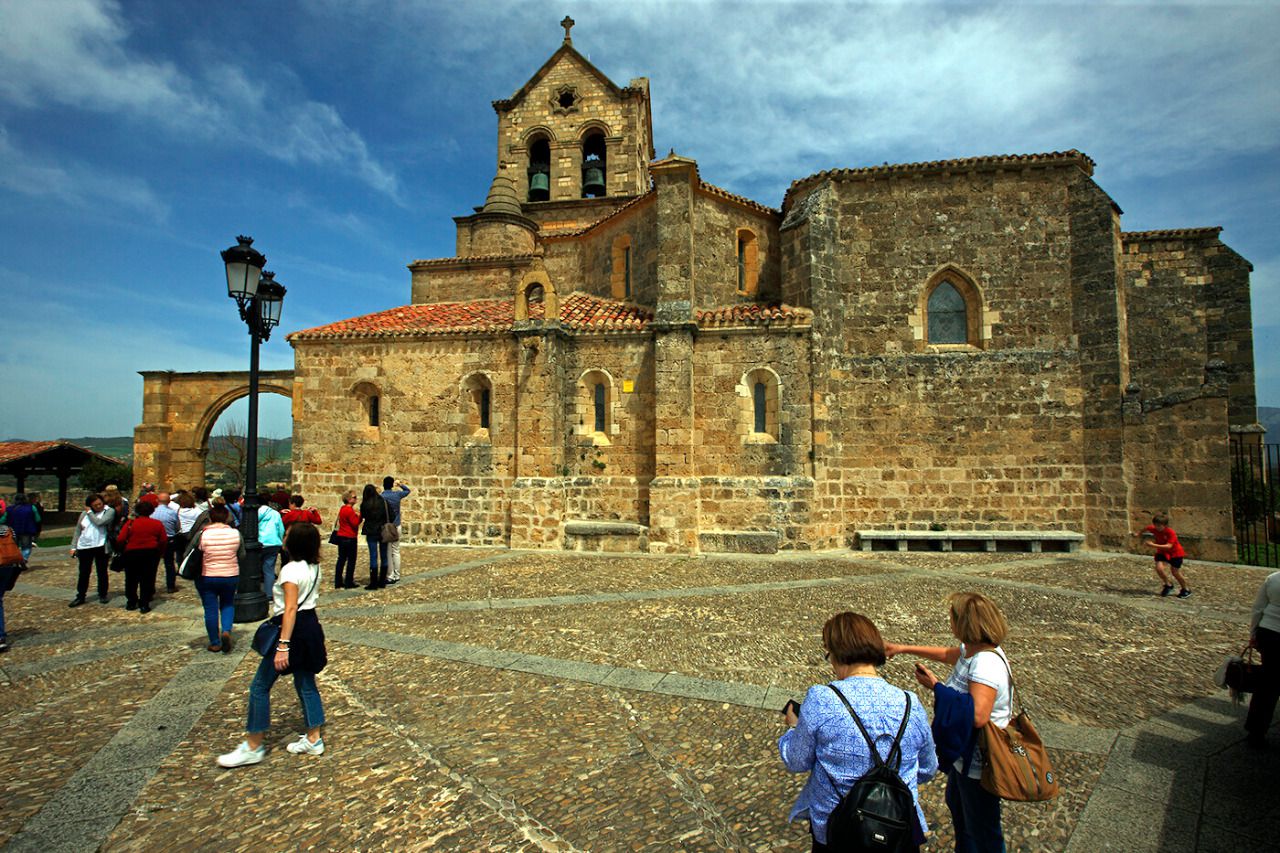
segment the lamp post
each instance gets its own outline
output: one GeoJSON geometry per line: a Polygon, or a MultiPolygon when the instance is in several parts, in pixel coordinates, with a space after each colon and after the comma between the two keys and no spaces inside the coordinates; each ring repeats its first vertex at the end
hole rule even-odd
{"type": "Polygon", "coordinates": [[[268,340],[272,329],[279,324],[285,288],[274,280],[274,272],[263,272],[266,257],[253,249],[251,237],[237,236],[238,244],[221,252],[227,275],[228,296],[237,302],[241,318],[247,325],[251,340],[246,460],[241,528],[245,545],[245,557],[241,565],[235,604],[235,622],[261,621],[267,614],[267,591],[263,590],[261,547],[258,537],[258,489],[256,479],[258,430],[259,344],[268,340]]]}

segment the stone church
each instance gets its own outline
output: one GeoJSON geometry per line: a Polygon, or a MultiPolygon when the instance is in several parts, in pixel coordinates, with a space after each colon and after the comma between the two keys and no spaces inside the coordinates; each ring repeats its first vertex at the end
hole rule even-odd
{"type": "Polygon", "coordinates": [[[1128,549],[1130,530],[1167,510],[1192,556],[1233,560],[1229,447],[1232,433],[1253,434],[1255,407],[1248,262],[1219,240],[1219,227],[1123,232],[1120,209],[1092,179],[1094,162],[1078,150],[828,170],[793,181],[778,209],[705,181],[696,161],[672,152],[656,158],[647,78],[614,83],[573,46],[567,18],[563,43],[517,92],[492,104],[497,115],[497,169],[483,206],[456,218],[456,256],[412,261],[409,305],[294,333],[294,476],[307,498],[334,513],[341,492],[393,473],[415,488],[406,508],[406,541],[540,548],[675,552],[884,547],[1128,549]]]}

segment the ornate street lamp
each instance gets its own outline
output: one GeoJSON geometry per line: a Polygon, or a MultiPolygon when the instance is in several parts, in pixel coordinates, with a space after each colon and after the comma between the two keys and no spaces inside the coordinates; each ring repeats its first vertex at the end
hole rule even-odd
{"type": "Polygon", "coordinates": [[[266,257],[253,249],[251,237],[237,236],[238,244],[220,253],[226,269],[228,296],[237,302],[241,318],[245,321],[251,338],[245,483],[241,525],[246,555],[241,567],[235,603],[235,622],[261,621],[267,616],[269,591],[263,590],[261,547],[258,537],[258,488],[256,480],[258,431],[259,348],[279,322],[286,289],[274,280],[274,272],[264,272],[266,257]]]}

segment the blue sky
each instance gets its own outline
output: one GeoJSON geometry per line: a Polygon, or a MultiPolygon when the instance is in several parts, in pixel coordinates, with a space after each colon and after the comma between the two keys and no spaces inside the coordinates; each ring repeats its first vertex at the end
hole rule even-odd
{"type": "MultiPolygon", "coordinates": [[[[238,370],[247,368],[248,338],[226,291],[218,252],[249,233],[288,292],[281,329],[263,349],[263,368],[292,367],[284,332],[407,303],[410,260],[453,254],[452,218],[483,202],[495,167],[496,120],[489,101],[511,96],[561,43],[560,18],[575,17],[574,45],[616,82],[650,77],[656,149],[696,158],[705,180],[777,207],[789,182],[826,168],[1078,148],[1098,161],[1095,178],[1125,211],[1125,230],[1222,225],[1224,241],[1254,263],[1253,302],[1259,404],[1280,407],[1280,50],[1280,4],[1052,3],[648,2],[415,2],[403,0],[216,2],[189,0],[0,0],[0,291],[5,305],[0,363],[10,395],[0,410],[0,439],[129,434],[141,417],[141,370],[238,370]]],[[[264,434],[288,435],[288,401],[264,398],[264,434]]]]}

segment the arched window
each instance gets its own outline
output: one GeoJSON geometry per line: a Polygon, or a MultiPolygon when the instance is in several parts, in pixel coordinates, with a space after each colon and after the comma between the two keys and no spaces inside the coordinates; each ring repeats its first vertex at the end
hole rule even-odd
{"type": "Polygon", "coordinates": [[[604,433],[607,427],[607,390],[604,382],[598,382],[594,385],[593,398],[594,432],[604,433]]]}
{"type": "Polygon", "coordinates": [[[492,417],[492,383],[488,376],[483,373],[476,373],[467,377],[463,383],[463,398],[466,411],[467,431],[471,436],[484,439],[488,438],[492,417]]]}
{"type": "Polygon", "coordinates": [[[738,229],[736,239],[737,291],[740,295],[753,296],[757,293],[759,264],[758,261],[758,247],[755,233],[748,229],[738,229]]]}
{"type": "Polygon", "coordinates": [[[598,446],[610,444],[615,428],[612,408],[614,399],[613,378],[604,370],[593,370],[584,373],[579,381],[578,408],[578,425],[575,431],[580,434],[590,436],[592,443],[598,446]]]}
{"type": "Polygon", "coordinates": [[[757,379],[753,386],[754,433],[767,433],[767,383],[757,379]]]}
{"type": "Polygon", "coordinates": [[[601,132],[593,132],[584,139],[582,153],[582,198],[604,197],[607,193],[607,158],[605,138],[601,132]]]}
{"type": "Polygon", "coordinates": [[[550,199],[550,146],[547,137],[539,136],[529,144],[529,155],[528,178],[529,182],[528,201],[544,201],[550,199]]]}
{"type": "Polygon", "coordinates": [[[741,402],[741,415],[739,433],[745,443],[754,444],[775,443],[779,438],[779,402],[781,386],[777,374],[769,368],[759,367],[744,375],[738,387],[738,392],[741,402]]]}
{"type": "Polygon", "coordinates": [[[966,301],[954,284],[949,280],[942,280],[929,296],[927,306],[928,328],[928,343],[933,344],[962,344],[969,343],[968,330],[968,315],[966,301]]]}
{"type": "Polygon", "coordinates": [[[353,395],[359,403],[361,416],[361,425],[373,429],[380,427],[381,417],[381,396],[379,387],[371,382],[361,381],[352,390],[353,395]]]}

